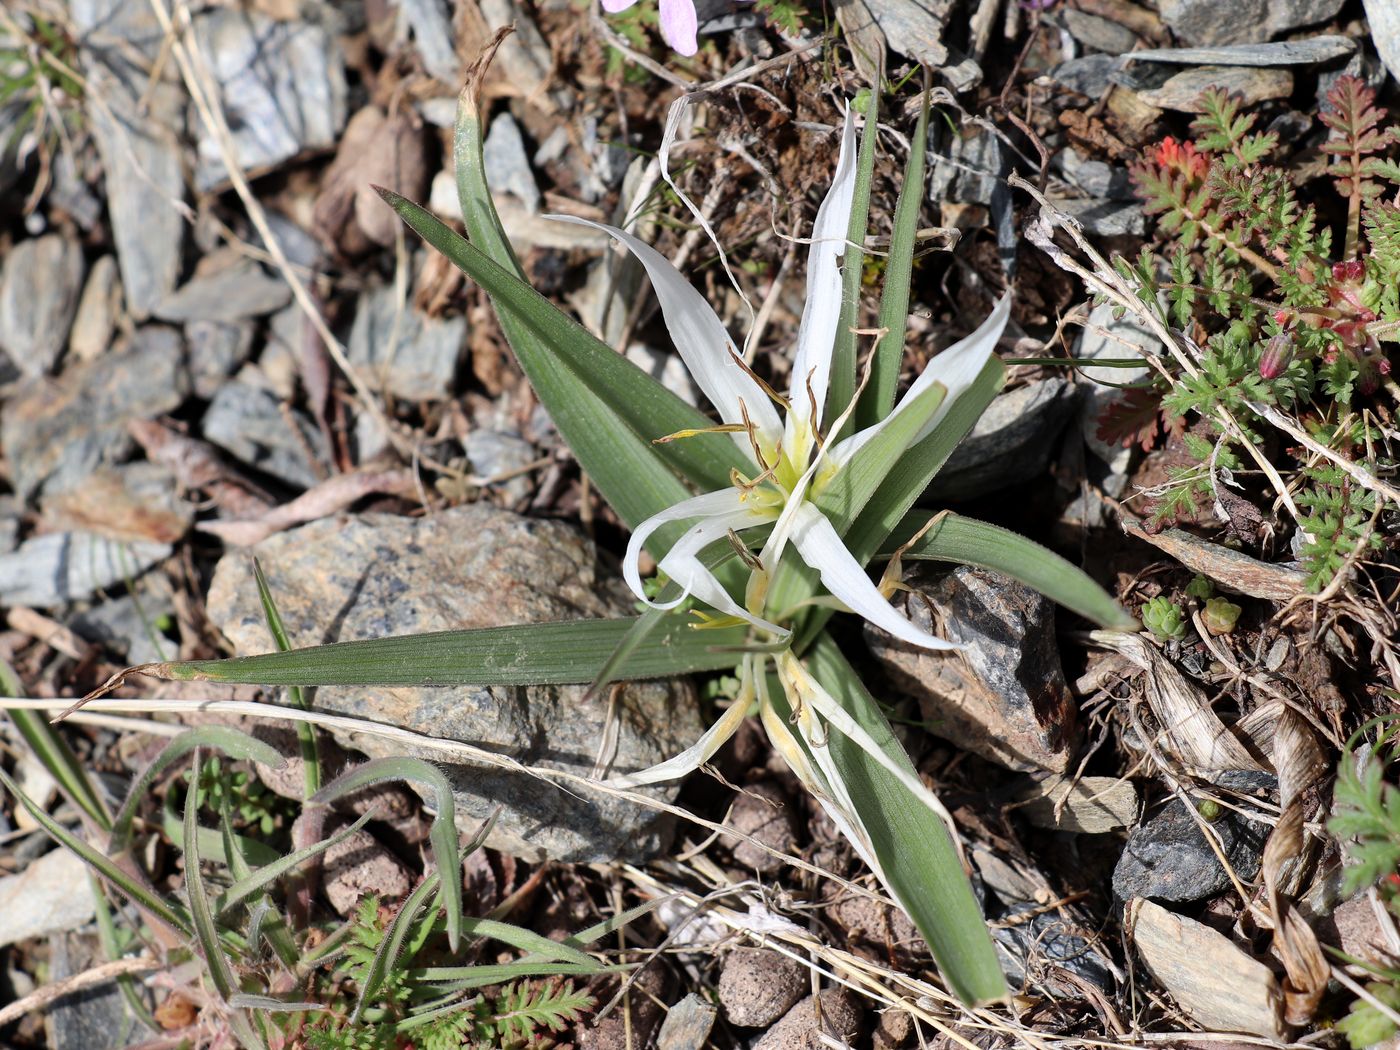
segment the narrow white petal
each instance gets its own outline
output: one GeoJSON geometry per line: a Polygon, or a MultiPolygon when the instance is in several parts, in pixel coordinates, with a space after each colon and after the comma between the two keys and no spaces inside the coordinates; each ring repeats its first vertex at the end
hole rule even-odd
{"type": "MultiPolygon", "coordinates": [[[[696,518],[730,517],[748,511],[737,489],[722,489],[689,498],[671,506],[640,523],[631,536],[623,561],[624,579],[638,598],[647,601],[640,574],[639,559],[646,542],[657,529],[672,522],[696,518]]],[[[656,607],[669,608],[680,603],[679,601],[656,607]]],[[[725,530],[721,529],[718,535],[723,535],[725,530]]]]}
{"type": "Polygon", "coordinates": [[[911,441],[911,445],[927,437],[945,416],[957,399],[975,380],[992,354],[1009,317],[1010,293],[1004,295],[987,319],[969,336],[938,354],[909,388],[888,416],[878,423],[843,440],[827,450],[826,456],[834,469],[839,469],[848,463],[858,449],[871,440],[886,426],[935,384],[942,384],[947,392],[941,404],[911,441]]]}
{"type": "Polygon", "coordinates": [[[848,107],[843,127],[838,163],[831,187],[817,213],[808,260],[806,300],[793,361],[789,398],[798,422],[806,422],[812,414],[812,401],[808,393],[809,385],[815,400],[815,425],[820,426],[828,387],[832,353],[841,306],[842,278],[838,262],[845,252],[857,171],[853,112],[848,107]]]}
{"type": "Polygon", "coordinates": [[[940,382],[948,389],[948,395],[933,417],[916,435],[912,444],[922,440],[936,428],[958,399],[973,383],[991,357],[1009,319],[1011,292],[1006,292],[991,313],[973,333],[934,357],[897,405],[895,412],[934,382],[940,382]]]}
{"type": "Polygon", "coordinates": [[[673,580],[682,586],[686,595],[692,595],[724,614],[736,617],[775,635],[785,637],[791,633],[774,623],[754,615],[733,599],[711,570],[705,566],[697,555],[673,549],[660,563],[659,567],[673,580]]]}
{"type": "Polygon", "coordinates": [[[632,788],[682,778],[697,769],[711,758],[715,753],[737,730],[744,719],[753,709],[753,698],[750,694],[736,700],[693,745],[670,759],[639,772],[609,779],[606,783],[610,786],[621,788],[632,788]]]}
{"type": "Polygon", "coordinates": [[[830,593],[863,618],[909,644],[936,650],[959,649],[958,645],[948,642],[918,628],[889,604],[844,544],[826,517],[810,504],[804,503],[795,517],[790,538],[804,561],[819,572],[822,583],[830,593]]]}
{"type": "MultiPolygon", "coordinates": [[[[727,424],[743,423],[742,403],[767,444],[777,445],[782,428],[775,406],[755,380],[735,361],[733,343],[721,321],[700,293],[665,257],[644,242],[623,230],[575,216],[550,214],[549,219],[590,227],[606,233],[627,248],[646,270],[660,303],[666,327],[688,371],[727,424]]],[[[746,453],[751,447],[746,434],[734,434],[734,439],[746,453]]]]}

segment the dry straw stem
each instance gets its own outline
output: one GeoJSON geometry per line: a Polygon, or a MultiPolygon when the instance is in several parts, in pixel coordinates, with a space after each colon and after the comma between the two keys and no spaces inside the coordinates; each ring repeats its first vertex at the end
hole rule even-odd
{"type": "Polygon", "coordinates": [[[44,1009],[56,1001],[69,995],[108,983],[119,977],[147,972],[163,968],[164,964],[148,957],[135,957],[115,960],[81,972],[42,987],[0,1009],[0,1028],[28,1015],[44,1009]]]}
{"type": "MultiPolygon", "coordinates": [[[[1157,315],[1142,302],[1136,291],[1087,241],[1077,220],[1061,211],[1030,182],[1014,173],[1009,176],[1009,184],[1026,192],[1040,205],[1039,218],[1027,222],[1027,237],[1063,269],[1080,277],[1086,286],[1132,314],[1155,334],[1168,353],[1185,373],[1194,377],[1201,374],[1195,360],[1157,315]],[[1063,228],[1096,267],[1092,272],[1053,242],[1054,227],[1063,228]]],[[[1301,516],[1287,485],[1277,470],[1247,436],[1233,414],[1223,407],[1217,409],[1216,418],[1226,433],[1246,450],[1269,481],[1281,503],[1296,522],[1301,516]]],[[[1162,372],[1162,366],[1154,355],[1148,355],[1145,361],[1162,372]]]]}
{"type": "Polygon", "coordinates": [[[32,710],[61,712],[60,719],[94,715],[212,713],[231,714],[276,722],[309,723],[318,727],[394,741],[408,753],[430,753],[439,760],[482,764],[534,778],[566,791],[572,786],[622,799],[749,843],[789,865],[835,883],[855,894],[888,904],[888,899],[803,859],[774,848],[749,835],[638,791],[619,788],[580,774],[523,763],[515,759],[467,743],[434,737],[391,725],[318,711],[255,701],[134,698],[126,699],[101,698],[79,701],[80,709],[71,700],[0,697],[0,710],[32,710]]]}

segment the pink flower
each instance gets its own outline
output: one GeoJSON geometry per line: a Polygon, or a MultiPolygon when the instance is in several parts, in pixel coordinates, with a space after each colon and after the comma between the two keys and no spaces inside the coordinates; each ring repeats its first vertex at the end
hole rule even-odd
{"type": "MultiPolygon", "coordinates": [[[[684,56],[694,55],[697,50],[697,18],[693,0],[659,0],[660,20],[662,35],[668,45],[675,51],[684,56]]],[[[636,0],[602,0],[603,9],[611,14],[632,7],[636,0]]]]}

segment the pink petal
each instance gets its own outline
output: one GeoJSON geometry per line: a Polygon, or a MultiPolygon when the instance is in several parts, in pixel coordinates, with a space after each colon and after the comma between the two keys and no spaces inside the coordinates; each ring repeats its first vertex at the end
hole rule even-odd
{"type": "Polygon", "coordinates": [[[697,52],[697,18],[693,0],[660,0],[660,19],[663,38],[672,49],[683,56],[691,56],[697,52]]]}
{"type": "Polygon", "coordinates": [[[604,10],[610,13],[614,13],[619,12],[632,6],[637,0],[602,0],[602,6],[604,10]]]}

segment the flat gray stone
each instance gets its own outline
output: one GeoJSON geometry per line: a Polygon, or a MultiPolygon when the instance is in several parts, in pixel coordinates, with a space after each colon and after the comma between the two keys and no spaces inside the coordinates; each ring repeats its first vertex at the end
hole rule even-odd
{"type": "Polygon", "coordinates": [[[260,317],[277,311],[291,302],[291,291],[285,281],[270,274],[258,263],[230,249],[218,257],[206,257],[204,263],[210,265],[158,304],[153,312],[159,318],[172,322],[207,321],[236,322],[260,317]]]}
{"type": "Polygon", "coordinates": [[[360,367],[372,386],[382,387],[395,397],[411,401],[438,400],[451,394],[459,358],[465,344],[468,323],[464,315],[431,317],[416,308],[410,298],[400,311],[394,288],[385,286],[362,295],[348,343],[350,361],[360,367]]]}
{"type": "Polygon", "coordinates": [[[1400,7],[1391,0],[1363,0],[1363,5],[1375,47],[1392,78],[1400,83],[1400,7]]]}
{"type": "Polygon", "coordinates": [[[446,0],[401,0],[400,9],[403,18],[411,28],[416,48],[425,68],[434,78],[455,89],[459,86],[460,64],[453,47],[455,37],[452,24],[452,9],[446,0]]]}
{"type": "Polygon", "coordinates": [[[1106,93],[1113,81],[1113,76],[1121,68],[1121,59],[1113,55],[1095,54],[1067,60],[1058,64],[1048,71],[1047,75],[1050,79],[1071,90],[1087,97],[1096,98],[1106,93]]]}
{"type": "Polygon", "coordinates": [[[150,663],[173,659],[178,655],[178,645],[161,633],[159,623],[167,617],[173,618],[175,610],[169,586],[145,586],[148,582],[162,581],[163,577],[158,574],[144,581],[139,595],[127,594],[108,600],[76,614],[67,621],[67,626],[88,642],[101,645],[114,655],[130,665],[150,663]]]}
{"type": "Polygon", "coordinates": [[[1342,7],[1343,0],[1233,0],[1227,3],[1220,0],[1161,0],[1159,7],[1162,19],[1178,38],[1191,45],[1204,45],[1261,42],[1279,34],[1333,18],[1342,7]]]}
{"type": "MultiPolygon", "coordinates": [[[[129,1010],[117,981],[110,981],[61,998],[49,1008],[46,1019],[51,1050],[122,1050],[156,1037],[129,1010]]],[[[49,940],[51,980],[55,981],[81,973],[108,961],[95,934],[70,932],[52,935],[49,940]]]]}
{"type": "Polygon", "coordinates": [[[1062,12],[1066,28],[1073,37],[1088,49],[1109,54],[1117,54],[1131,51],[1138,42],[1138,37],[1132,30],[1107,18],[1068,8],[1062,12]]]}
{"type": "Polygon", "coordinates": [[[1338,35],[1324,35],[1300,40],[1201,48],[1172,48],[1135,51],[1124,56],[1125,60],[1187,65],[1236,66],[1272,66],[1307,65],[1325,62],[1353,54],[1357,44],[1352,38],[1338,35]]]}
{"type": "Polygon", "coordinates": [[[995,134],[978,127],[975,134],[965,137],[956,131],[951,135],[945,147],[933,146],[929,160],[933,170],[930,182],[930,202],[937,204],[950,201],[988,205],[997,186],[1001,161],[1001,145],[995,134]]]}
{"type": "Polygon", "coordinates": [[[120,310],[120,293],[119,274],[116,259],[111,255],[103,255],[96,260],[88,273],[69,334],[68,346],[70,354],[78,360],[90,360],[104,353],[111,344],[120,310]]]}
{"type": "MultiPolygon", "coordinates": [[[[539,457],[532,444],[515,434],[489,429],[472,429],[463,440],[463,446],[475,475],[482,480],[494,478],[520,470],[539,457]]],[[[497,484],[511,504],[517,504],[529,495],[532,485],[530,477],[520,474],[497,484]]]]}
{"type": "Polygon", "coordinates": [[[930,497],[955,501],[971,499],[1035,477],[1044,471],[1056,438],[1073,409],[1078,395],[1075,386],[1065,379],[1053,376],[997,395],[969,434],[958,446],[929,488],[930,497]]]}
{"type": "Polygon", "coordinates": [[[122,542],[86,530],[39,535],[23,542],[16,550],[0,556],[0,605],[49,609],[90,598],[98,592],[135,579],[172,552],[171,545],[146,541],[122,542]]]}
{"type": "Polygon", "coordinates": [[[329,464],[329,450],[323,433],[301,414],[284,408],[278,397],[270,391],[235,379],[219,388],[202,420],[203,436],[245,464],[294,486],[308,488],[322,479],[314,464],[329,464]]]}
{"type": "Polygon", "coordinates": [[[100,464],[118,462],[131,452],[134,444],[125,427],[129,421],[152,418],[179,407],[189,386],[177,333],[172,337],[139,341],[126,351],[105,354],[90,362],[70,364],[58,378],[34,378],[23,383],[5,405],[0,431],[15,491],[26,501],[43,490],[66,488],[87,478],[100,464]]]}
{"type": "Polygon", "coordinates": [[[8,252],[0,276],[0,346],[24,376],[37,376],[50,372],[65,347],[81,293],[85,265],[81,245],[76,241],[56,233],[21,241],[8,252]]]}
{"type": "Polygon", "coordinates": [[[990,570],[964,566],[946,572],[919,564],[906,573],[905,583],[928,599],[903,599],[905,613],[915,624],[965,646],[961,652],[932,651],[910,646],[867,624],[865,634],[873,653],[904,693],[916,699],[931,732],[996,763],[1014,769],[1064,771],[1072,757],[1076,738],[1076,707],[1063,673],[1054,630],[1054,603],[1030,588],[990,570]],[[928,603],[939,611],[940,624],[931,621],[928,603]]]}
{"type": "MultiPolygon", "coordinates": [[[[450,629],[630,614],[634,602],[621,580],[599,573],[592,544],[564,523],[525,518],[478,502],[419,519],[379,514],[338,516],[270,537],[252,549],[265,571],[294,646],[450,629]]],[[[531,764],[591,774],[610,706],[607,696],[586,700],[584,686],[533,687],[349,688],[317,690],[316,707],[478,745],[531,764]]],[[[525,858],[583,862],[637,860],[654,855],[670,843],[671,821],[653,810],[572,786],[568,792],[537,779],[466,764],[445,764],[440,752],[423,755],[441,766],[455,785],[460,825],[472,828],[499,803],[505,807],[488,844],[525,858]]],[[[676,681],[627,684],[614,699],[621,721],[611,770],[620,773],[651,766],[692,744],[702,729],[690,686],[676,681]]],[[[210,616],[240,655],[271,650],[246,551],[221,559],[208,596],[210,616]]],[[[397,747],[379,737],[339,733],[340,742],[374,757],[398,753],[397,747]]],[[[673,784],[644,789],[659,799],[675,798],[673,784]]]]}
{"type": "Polygon", "coordinates": [[[865,0],[868,9],[894,51],[917,60],[934,69],[942,67],[948,62],[949,52],[943,40],[951,3],[947,0],[865,0]]]}
{"type": "Polygon", "coordinates": [[[255,327],[252,321],[229,322],[213,320],[195,320],[185,325],[184,329],[192,386],[195,396],[206,400],[214,397],[225,382],[250,357],[255,327]]]}
{"type": "Polygon", "coordinates": [[[1143,90],[1138,93],[1142,100],[1158,108],[1189,113],[1205,112],[1200,98],[1208,88],[1221,89],[1240,98],[1246,108],[1266,100],[1288,97],[1293,91],[1293,75],[1286,69],[1239,66],[1203,66],[1182,71],[1173,76],[1158,88],[1143,90]]]}
{"type": "MultiPolygon", "coordinates": [[[[1079,414],[1079,425],[1087,448],[1104,466],[1107,474],[1099,484],[1109,496],[1120,497],[1128,484],[1127,472],[1131,463],[1132,447],[1103,441],[1097,434],[1103,414],[1126,395],[1123,391],[1106,383],[1120,384],[1136,382],[1149,375],[1149,366],[1145,363],[1139,368],[1092,366],[1080,370],[1082,392],[1079,414]]],[[[1079,359],[1144,357],[1160,344],[1154,334],[1126,316],[1115,320],[1113,304],[1103,303],[1092,310],[1083,328],[1075,353],[1079,359]]]]}
{"type": "Polygon", "coordinates": [[[1051,162],[1051,169],[1082,191],[1089,198],[1097,200],[1133,201],[1138,199],[1135,193],[1126,167],[1088,159],[1072,148],[1064,148],[1057,152],[1051,162]]]}
{"type": "Polygon", "coordinates": [[[1140,204],[1126,201],[1087,199],[1061,199],[1054,202],[1061,210],[1079,220],[1086,233],[1095,236],[1143,236],[1146,231],[1146,216],[1140,204]]]}
{"type": "Polygon", "coordinates": [[[92,920],[95,914],[95,904],[88,884],[87,867],[82,860],[68,850],[60,848],[46,853],[28,864],[22,872],[0,878],[0,946],[79,927],[92,920]]]}
{"type": "Polygon", "coordinates": [[[532,214],[538,211],[541,197],[519,127],[509,113],[503,111],[492,119],[483,147],[483,162],[488,184],[494,192],[509,192],[522,202],[532,214]]]}
{"type": "Polygon", "coordinates": [[[138,111],[138,95],[100,63],[89,63],[86,112],[105,175],[105,191],[125,300],[132,318],[142,321],[174,287],[180,274],[186,222],[179,210],[185,195],[180,138],[183,131],[183,99],[177,90],[161,82],[151,90],[147,110],[138,111]]]}
{"type": "MultiPolygon", "coordinates": [[[[225,7],[197,16],[194,28],[211,66],[233,136],[236,162],[248,174],[264,173],[305,152],[333,149],[346,118],[346,86],[343,55],[336,36],[325,26],[313,21],[278,21],[258,12],[225,7]]],[[[201,132],[195,180],[201,190],[215,189],[229,177],[216,140],[201,132]]]]}

